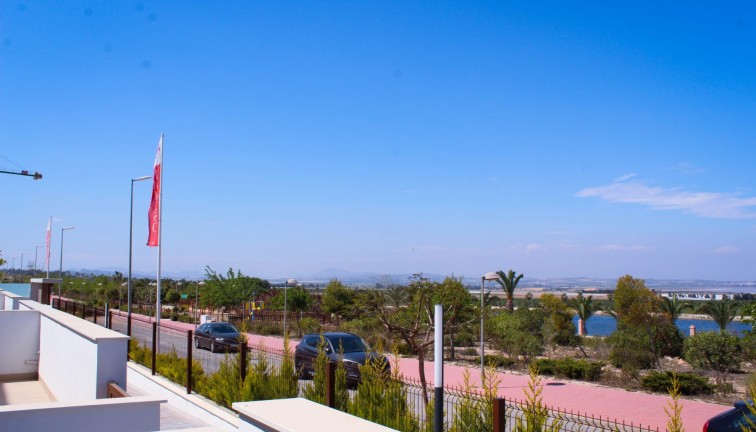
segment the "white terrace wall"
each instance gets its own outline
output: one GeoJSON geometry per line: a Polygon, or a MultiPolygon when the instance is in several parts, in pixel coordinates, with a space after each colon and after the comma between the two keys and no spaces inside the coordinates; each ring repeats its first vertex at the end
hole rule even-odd
{"type": "Polygon", "coordinates": [[[24,310],[1,310],[0,315],[0,344],[6,348],[0,351],[0,379],[37,379],[37,366],[39,349],[40,313],[36,311],[24,310]]]}
{"type": "Polygon", "coordinates": [[[40,354],[38,371],[40,380],[46,384],[58,401],[65,402],[85,401],[107,397],[107,383],[113,380],[125,389],[127,385],[126,363],[129,337],[30,300],[20,301],[20,308],[28,307],[40,311],[40,327],[39,338],[40,354]]]}
{"type": "Polygon", "coordinates": [[[77,432],[93,430],[101,430],[111,432],[138,432],[155,431],[160,429],[160,403],[166,402],[157,398],[147,397],[126,397],[91,401],[87,403],[48,403],[0,406],[0,432],[33,431],[77,432]]]}
{"type": "Polygon", "coordinates": [[[0,310],[15,310],[19,309],[19,301],[22,300],[28,299],[28,297],[24,297],[8,291],[0,290],[0,310]]]}

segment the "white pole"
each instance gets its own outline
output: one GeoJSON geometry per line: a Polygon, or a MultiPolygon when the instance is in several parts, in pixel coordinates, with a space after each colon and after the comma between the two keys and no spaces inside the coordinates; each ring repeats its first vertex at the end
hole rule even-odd
{"type": "Polygon", "coordinates": [[[162,223],[162,209],[163,186],[162,186],[164,174],[164,150],[163,146],[164,140],[164,134],[161,134],[160,141],[161,154],[159,188],[158,221],[158,251],[157,274],[157,295],[156,304],[157,308],[156,315],[156,321],[159,327],[162,309],[161,304],[161,267],[162,245],[162,234],[163,230],[162,223]]]}
{"type": "Polygon", "coordinates": [[[434,331],[435,335],[434,342],[434,363],[435,367],[434,374],[434,432],[443,432],[443,339],[443,306],[438,303],[435,307],[434,331]]]}

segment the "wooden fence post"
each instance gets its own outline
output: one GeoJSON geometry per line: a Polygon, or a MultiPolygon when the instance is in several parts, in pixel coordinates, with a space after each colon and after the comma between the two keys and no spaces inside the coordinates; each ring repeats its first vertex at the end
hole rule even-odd
{"type": "Polygon", "coordinates": [[[506,402],[504,398],[496,398],[493,402],[493,428],[494,432],[505,432],[506,416],[506,402]]]}
{"type": "Polygon", "coordinates": [[[326,378],[326,405],[331,408],[335,408],[335,393],[336,381],[335,377],[336,369],[336,364],[330,361],[327,363],[326,378]]]}
{"type": "Polygon", "coordinates": [[[240,343],[239,349],[240,353],[240,378],[243,384],[244,380],[245,381],[247,373],[247,345],[245,341],[241,342],[240,343]]]}
{"type": "Polygon", "coordinates": [[[157,323],[153,321],[152,334],[152,345],[151,374],[154,376],[156,373],[156,365],[157,343],[157,323]]]}
{"type": "Polygon", "coordinates": [[[187,381],[186,386],[187,390],[187,394],[192,394],[192,362],[193,364],[192,356],[193,352],[192,339],[193,330],[188,330],[187,333],[187,381]]]}

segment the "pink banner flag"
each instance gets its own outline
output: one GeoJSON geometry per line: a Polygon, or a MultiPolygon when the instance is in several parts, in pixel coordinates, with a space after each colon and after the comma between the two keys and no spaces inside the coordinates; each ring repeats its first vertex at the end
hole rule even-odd
{"type": "Polygon", "coordinates": [[[148,213],[149,225],[149,234],[147,246],[159,246],[159,233],[161,228],[160,213],[161,178],[162,154],[163,136],[161,135],[154,164],[154,169],[153,188],[150,208],[148,213]]]}

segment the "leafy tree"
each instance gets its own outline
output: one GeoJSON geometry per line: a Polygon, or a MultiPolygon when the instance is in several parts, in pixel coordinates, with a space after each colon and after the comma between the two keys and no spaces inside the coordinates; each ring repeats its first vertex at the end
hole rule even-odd
{"type": "Polygon", "coordinates": [[[726,330],[727,325],[731,322],[738,313],[738,308],[736,302],[729,300],[712,300],[705,303],[698,308],[698,312],[706,314],[714,320],[720,328],[721,331],[726,330]]]}
{"type": "Polygon", "coordinates": [[[287,308],[287,313],[295,313],[298,332],[300,338],[302,334],[301,315],[296,312],[301,312],[308,311],[312,305],[313,299],[309,292],[304,288],[300,286],[296,286],[288,289],[287,292],[280,291],[276,296],[271,299],[271,309],[276,310],[284,310],[284,298],[286,298],[287,308]]]}
{"type": "Polygon", "coordinates": [[[582,330],[581,334],[587,335],[587,331],[586,324],[588,320],[596,311],[601,310],[600,306],[593,303],[592,295],[585,297],[579,292],[578,295],[572,302],[572,306],[582,323],[582,330]]]}
{"type": "Polygon", "coordinates": [[[331,314],[336,314],[342,316],[348,315],[351,310],[354,303],[354,298],[355,294],[354,290],[350,289],[337,279],[332,279],[325,287],[322,297],[322,307],[324,312],[331,314]]]}
{"type": "MultiPolygon", "coordinates": [[[[406,343],[418,359],[419,376],[423,390],[423,397],[425,405],[429,402],[424,365],[426,351],[433,343],[434,319],[433,298],[442,291],[441,284],[433,282],[419,274],[414,274],[408,286],[392,288],[396,291],[405,291],[399,296],[395,296],[391,302],[386,291],[364,290],[356,299],[356,307],[364,311],[366,318],[374,317],[378,319],[390,335],[398,337],[406,343]],[[392,304],[398,298],[405,298],[406,302],[398,305],[392,304]]],[[[456,316],[451,310],[452,306],[444,304],[444,330],[447,334],[451,325],[450,318],[456,316]]]]}
{"type": "Polygon", "coordinates": [[[496,281],[501,285],[505,292],[507,300],[506,307],[510,312],[514,310],[514,302],[513,304],[514,291],[520,281],[524,276],[523,274],[517,275],[516,272],[510,269],[506,274],[502,270],[495,272],[500,276],[496,281]]]}
{"type": "Polygon", "coordinates": [[[613,311],[618,323],[618,331],[608,339],[612,345],[613,351],[610,355],[614,364],[622,363],[629,368],[646,367],[642,351],[650,352],[654,363],[657,368],[661,369],[659,360],[662,355],[678,355],[682,345],[682,338],[677,327],[670,323],[667,318],[658,313],[660,300],[658,296],[645,286],[645,281],[627,275],[618,279],[617,285],[613,297],[613,311]]]}
{"type": "Polygon", "coordinates": [[[675,323],[682,313],[683,309],[686,305],[684,302],[679,301],[677,295],[674,293],[672,298],[661,296],[660,308],[663,314],[669,319],[671,323],[675,323]]]}
{"type": "Polygon", "coordinates": [[[552,294],[544,294],[541,298],[541,308],[544,312],[544,322],[542,328],[542,332],[545,342],[550,345],[570,346],[576,344],[575,327],[572,321],[572,314],[566,303],[562,299],[557,297],[552,294]]]}
{"type": "Polygon", "coordinates": [[[206,285],[203,290],[201,301],[203,305],[210,306],[214,308],[226,307],[227,308],[237,307],[243,303],[254,299],[263,292],[270,289],[269,281],[243,275],[240,270],[235,271],[230,267],[225,276],[214,271],[208,266],[206,269],[206,285]]]}
{"type": "Polygon", "coordinates": [[[433,304],[442,304],[444,307],[444,318],[447,323],[446,331],[450,339],[450,354],[452,361],[455,357],[454,334],[461,327],[469,324],[476,319],[476,303],[469,291],[465,288],[461,277],[458,278],[452,275],[446,277],[437,290],[434,291],[432,300],[433,304]]]}
{"type": "Polygon", "coordinates": [[[521,308],[511,313],[501,313],[489,319],[489,334],[498,349],[512,357],[523,356],[529,361],[543,352],[544,339],[541,332],[544,319],[544,312],[540,309],[532,310],[525,308],[521,308]]]}

